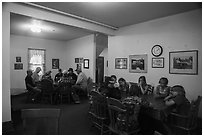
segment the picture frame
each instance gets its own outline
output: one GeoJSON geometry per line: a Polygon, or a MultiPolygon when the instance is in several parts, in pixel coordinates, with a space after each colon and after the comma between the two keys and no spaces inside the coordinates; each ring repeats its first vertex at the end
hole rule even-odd
{"type": "Polygon", "coordinates": [[[164,58],[162,57],[158,58],[152,58],[152,68],[164,68],[164,58]]]}
{"type": "Polygon", "coordinates": [[[197,75],[198,73],[198,50],[190,50],[188,51],[177,51],[169,52],[169,73],[172,74],[182,74],[197,75]]]}
{"type": "Polygon", "coordinates": [[[59,69],[59,59],[52,59],[52,69],[59,69]]]}
{"type": "Polygon", "coordinates": [[[75,63],[79,63],[79,58],[75,58],[75,63]]]}
{"type": "Polygon", "coordinates": [[[127,58],[115,58],[115,69],[127,69],[127,58]]]}
{"type": "Polygon", "coordinates": [[[16,62],[21,62],[21,57],[19,56],[16,57],[16,62]]]}
{"type": "Polygon", "coordinates": [[[89,59],[84,59],[83,61],[84,65],[83,63],[84,66],[84,69],[89,69],[89,59]]]}
{"type": "Polygon", "coordinates": [[[132,73],[147,73],[147,54],[143,54],[141,55],[130,55],[129,58],[129,72],[132,73]]]}
{"type": "Polygon", "coordinates": [[[22,70],[23,68],[23,63],[15,63],[14,65],[14,69],[17,70],[22,70]]]}

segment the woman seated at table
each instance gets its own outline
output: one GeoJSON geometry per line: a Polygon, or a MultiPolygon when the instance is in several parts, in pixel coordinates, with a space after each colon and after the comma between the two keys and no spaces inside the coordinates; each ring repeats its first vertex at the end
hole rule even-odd
{"type": "Polygon", "coordinates": [[[121,96],[122,98],[126,98],[128,96],[129,92],[129,85],[124,78],[120,78],[118,81],[119,85],[118,89],[120,90],[121,96]]]}
{"type": "Polygon", "coordinates": [[[152,91],[152,86],[151,86],[146,83],[146,79],[145,76],[140,76],[142,77],[139,77],[137,85],[135,85],[131,86],[130,91],[130,95],[135,96],[141,96],[146,94],[150,94],[152,91]]]}
{"type": "Polygon", "coordinates": [[[164,77],[162,77],[161,79],[160,77],[159,84],[156,88],[155,90],[156,96],[157,97],[167,97],[169,95],[170,91],[170,87],[166,85],[168,85],[168,79],[164,77]]]}
{"type": "Polygon", "coordinates": [[[190,103],[186,97],[185,95],[185,91],[183,87],[184,86],[178,85],[176,85],[171,88],[171,92],[164,100],[166,105],[172,108],[171,109],[171,110],[175,110],[176,113],[183,115],[187,115],[189,111],[190,107],[190,103]]]}

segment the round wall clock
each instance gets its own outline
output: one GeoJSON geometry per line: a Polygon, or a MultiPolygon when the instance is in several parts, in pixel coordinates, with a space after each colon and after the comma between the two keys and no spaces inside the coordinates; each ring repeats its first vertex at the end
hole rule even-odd
{"type": "Polygon", "coordinates": [[[153,46],[151,51],[153,56],[158,57],[163,53],[163,48],[159,45],[155,45],[153,46]]]}

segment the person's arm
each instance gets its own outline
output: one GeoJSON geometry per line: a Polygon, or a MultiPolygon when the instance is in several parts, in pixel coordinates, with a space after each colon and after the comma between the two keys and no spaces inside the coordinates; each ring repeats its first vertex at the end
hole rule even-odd
{"type": "Polygon", "coordinates": [[[77,78],[76,85],[80,84],[82,82],[83,78],[81,74],[79,74],[77,78]]]}
{"type": "Polygon", "coordinates": [[[164,97],[164,101],[165,101],[173,97],[173,95],[171,94],[165,98],[164,97]]]}

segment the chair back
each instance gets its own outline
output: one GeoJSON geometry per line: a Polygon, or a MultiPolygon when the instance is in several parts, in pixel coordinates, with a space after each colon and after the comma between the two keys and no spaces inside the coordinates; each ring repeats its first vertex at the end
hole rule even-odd
{"type": "Polygon", "coordinates": [[[119,117],[126,113],[126,110],[123,105],[119,100],[112,98],[107,98],[108,108],[110,120],[110,126],[109,126],[112,131],[118,133],[116,134],[121,134],[121,131],[119,126],[118,125],[118,118],[121,118],[119,117]]]}
{"type": "Polygon", "coordinates": [[[92,103],[92,110],[91,110],[95,115],[99,117],[106,118],[108,117],[108,111],[106,98],[98,92],[96,91],[91,91],[91,92],[90,94],[93,102],[92,103]]]}
{"type": "Polygon", "coordinates": [[[199,97],[195,100],[191,101],[191,106],[189,115],[189,119],[187,127],[190,128],[196,127],[197,123],[197,120],[199,109],[200,104],[201,100],[201,96],[197,96],[199,97]]]}
{"type": "Polygon", "coordinates": [[[50,108],[40,108],[38,109],[23,109],[22,108],[21,113],[22,111],[21,116],[23,120],[23,122],[24,134],[29,135],[54,135],[59,134],[59,123],[60,113],[60,109],[50,108]]]}

